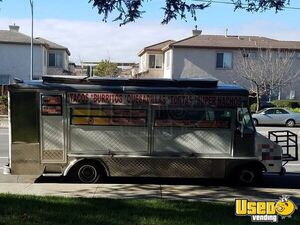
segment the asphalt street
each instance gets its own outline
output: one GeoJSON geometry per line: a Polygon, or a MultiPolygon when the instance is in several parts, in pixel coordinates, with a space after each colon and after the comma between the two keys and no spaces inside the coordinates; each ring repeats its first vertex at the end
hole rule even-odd
{"type": "MultiPolygon", "coordinates": [[[[299,126],[297,127],[288,128],[283,126],[281,127],[272,126],[264,127],[259,126],[255,128],[257,129],[256,130],[263,135],[267,137],[268,137],[268,132],[271,131],[281,131],[288,130],[298,135],[298,146],[300,152],[300,138],[299,140],[300,134],[300,128],[299,126]]],[[[288,172],[299,173],[300,173],[300,162],[299,160],[297,161],[293,161],[288,163],[285,167],[286,168],[288,172]]]]}

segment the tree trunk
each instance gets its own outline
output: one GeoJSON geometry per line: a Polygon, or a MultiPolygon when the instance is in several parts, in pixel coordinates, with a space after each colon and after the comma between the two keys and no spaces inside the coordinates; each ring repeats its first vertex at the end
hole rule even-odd
{"type": "Polygon", "coordinates": [[[272,90],[270,88],[269,93],[268,101],[271,102],[272,100],[272,90]]]}
{"type": "Polygon", "coordinates": [[[256,97],[257,103],[256,108],[256,112],[258,112],[260,108],[260,97],[259,88],[257,84],[256,85],[256,97]]]}

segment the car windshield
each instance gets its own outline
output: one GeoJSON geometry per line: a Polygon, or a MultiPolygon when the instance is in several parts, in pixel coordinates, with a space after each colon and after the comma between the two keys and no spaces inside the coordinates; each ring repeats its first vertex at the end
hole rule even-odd
{"type": "Polygon", "coordinates": [[[255,130],[254,126],[252,122],[251,115],[248,109],[246,108],[238,108],[238,114],[240,118],[240,123],[243,127],[244,131],[244,133],[253,133],[255,130]]]}

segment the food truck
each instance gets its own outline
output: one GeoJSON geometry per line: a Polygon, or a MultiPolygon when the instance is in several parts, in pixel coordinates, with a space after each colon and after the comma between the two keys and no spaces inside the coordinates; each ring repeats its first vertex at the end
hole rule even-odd
{"type": "Polygon", "coordinates": [[[81,183],[96,183],[108,176],[145,177],[223,178],[230,177],[242,183],[248,184],[258,181],[263,172],[283,173],[284,155],[281,146],[256,132],[248,107],[248,91],[236,85],[219,84],[217,80],[185,79],[178,80],[158,79],[109,79],[90,77],[56,76],[45,76],[39,81],[18,81],[9,87],[9,106],[10,136],[9,167],[12,174],[55,176],[64,176],[81,183]]]}

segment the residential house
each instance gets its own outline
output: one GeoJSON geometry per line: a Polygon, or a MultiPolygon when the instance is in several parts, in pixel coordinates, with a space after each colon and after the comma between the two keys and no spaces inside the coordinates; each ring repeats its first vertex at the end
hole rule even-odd
{"type": "MultiPolygon", "coordinates": [[[[13,78],[26,79],[30,79],[31,53],[31,37],[19,32],[19,26],[11,25],[9,30],[0,30],[0,80],[2,85],[6,85],[12,82],[13,78]]],[[[34,38],[33,43],[33,79],[39,79],[46,74],[67,74],[70,54],[68,48],[42,38],[34,38]]]]}
{"type": "MultiPolygon", "coordinates": [[[[281,41],[265,37],[251,36],[215,35],[205,35],[199,30],[194,30],[192,36],[178,41],[169,40],[146,47],[139,53],[140,60],[139,73],[140,77],[171,78],[175,79],[182,78],[215,78],[225,83],[237,83],[247,88],[251,85],[247,80],[243,79],[237,69],[237,65],[241,57],[255,57],[259,49],[286,50],[295,52],[295,62],[293,66],[295,71],[300,71],[300,41],[281,41]],[[240,54],[245,51],[247,54],[240,54]]],[[[300,98],[300,79],[297,79],[291,86],[282,91],[281,98],[300,98]]]]}

